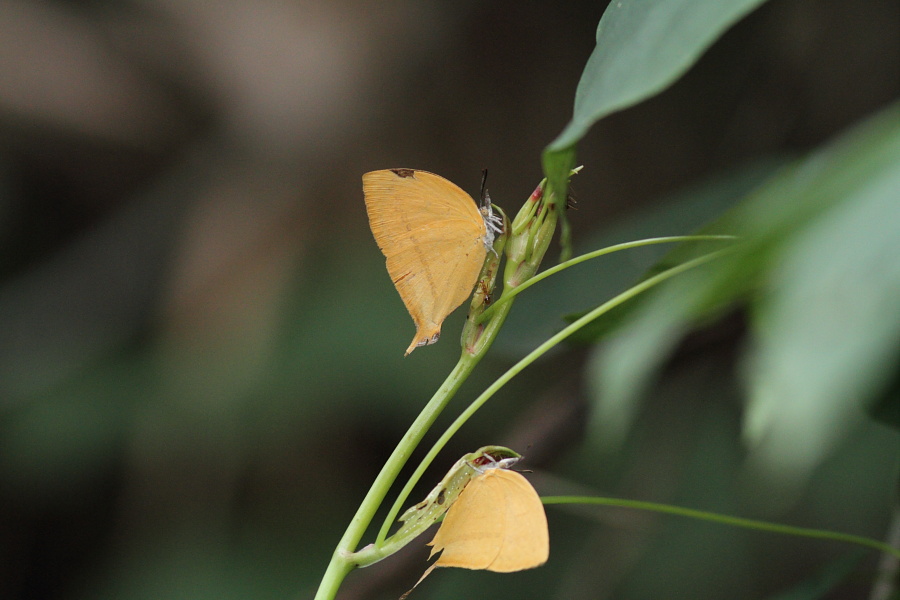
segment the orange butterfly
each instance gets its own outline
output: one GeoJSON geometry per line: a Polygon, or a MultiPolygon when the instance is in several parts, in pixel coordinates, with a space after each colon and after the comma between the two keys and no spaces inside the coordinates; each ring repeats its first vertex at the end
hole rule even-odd
{"type": "Polygon", "coordinates": [[[366,173],[363,177],[363,187],[370,226],[378,246],[386,257],[387,268],[395,286],[414,321],[417,332],[405,355],[420,346],[434,343],[438,340],[442,324],[446,317],[470,296],[496,232],[500,232],[501,219],[493,215],[489,201],[479,210],[471,196],[450,181],[429,172],[411,169],[389,169],[366,173]]]}

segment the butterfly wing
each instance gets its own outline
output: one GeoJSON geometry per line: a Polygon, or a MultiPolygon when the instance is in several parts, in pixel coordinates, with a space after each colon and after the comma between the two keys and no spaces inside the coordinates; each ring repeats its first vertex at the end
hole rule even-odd
{"type": "Polygon", "coordinates": [[[485,485],[486,477],[495,469],[491,469],[470,482],[450,508],[434,538],[430,543],[432,547],[431,556],[441,551],[441,555],[434,566],[476,569],[487,569],[496,558],[501,548],[504,535],[505,521],[502,517],[502,507],[497,504],[503,500],[496,495],[496,488],[485,485]]]}
{"type": "Polygon", "coordinates": [[[457,234],[456,239],[447,236],[449,229],[460,230],[466,225],[450,223],[444,221],[441,229],[435,227],[420,229],[415,236],[417,243],[387,257],[387,267],[394,283],[414,321],[417,331],[407,354],[416,347],[437,341],[444,319],[470,296],[486,256],[486,250],[482,242],[470,234],[463,238],[457,234]]]}
{"type": "Polygon", "coordinates": [[[488,569],[497,572],[512,572],[536,567],[545,563],[549,556],[549,536],[547,520],[543,505],[537,493],[525,477],[516,472],[504,469],[495,469],[496,473],[493,479],[487,483],[499,489],[498,495],[504,495],[505,513],[505,526],[503,540],[500,550],[488,569]]]}
{"type": "Polygon", "coordinates": [[[545,563],[549,555],[549,534],[543,506],[537,493],[523,476],[515,472],[497,468],[489,470],[469,483],[448,511],[443,523],[431,543],[433,547],[432,554],[444,550],[434,566],[484,569],[499,572],[512,572],[535,567],[545,563]]]}
{"type": "Polygon", "coordinates": [[[436,341],[445,318],[471,294],[487,252],[483,241],[487,233],[485,223],[472,198],[456,185],[441,177],[428,172],[409,169],[372,171],[363,176],[363,186],[370,225],[376,241],[386,258],[388,271],[417,328],[416,336],[406,353],[411,352],[415,347],[436,341]]]}

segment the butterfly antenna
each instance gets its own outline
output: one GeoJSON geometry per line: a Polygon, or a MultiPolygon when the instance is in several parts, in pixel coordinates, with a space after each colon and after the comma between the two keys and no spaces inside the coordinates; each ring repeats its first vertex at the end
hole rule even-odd
{"type": "Polygon", "coordinates": [[[486,182],[488,173],[488,169],[484,168],[482,171],[482,178],[480,196],[481,202],[481,206],[485,207],[490,205],[490,198],[486,186],[486,182]]]}

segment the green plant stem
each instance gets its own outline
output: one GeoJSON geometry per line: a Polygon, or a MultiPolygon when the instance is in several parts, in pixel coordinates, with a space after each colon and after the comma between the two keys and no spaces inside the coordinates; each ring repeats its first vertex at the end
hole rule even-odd
{"type": "MultiPolygon", "coordinates": [[[[464,410],[435,443],[423,459],[404,488],[404,492],[411,490],[440,451],[473,414],[484,405],[492,396],[515,376],[556,345],[604,313],[662,282],[683,272],[701,265],[732,252],[731,247],[704,255],[671,268],[643,281],[599,306],[581,317],[544,342],[514,365],[496,380],[464,410]]],[[[394,508],[398,510],[406,498],[402,492],[394,508]]]]}
{"type": "Polygon", "coordinates": [[[831,531],[791,526],[697,510],[659,503],[614,498],[575,496],[548,496],[541,499],[545,505],[564,504],[591,504],[657,512],[702,520],[738,527],[774,533],[829,540],[859,545],[886,553],[900,560],[900,550],[880,541],[860,536],[831,531]]]}
{"type": "Polygon", "coordinates": [[[361,565],[353,552],[369,525],[374,515],[400,471],[424,435],[477,364],[481,355],[472,355],[463,353],[458,363],[409,428],[388,459],[375,479],[335,550],[315,596],[315,600],[330,600],[334,598],[343,580],[349,572],[361,565]]]}
{"type": "Polygon", "coordinates": [[[734,236],[726,235],[691,235],[689,236],[671,236],[651,238],[613,245],[591,252],[587,253],[558,264],[545,270],[524,282],[520,285],[506,293],[480,315],[479,322],[492,318],[494,312],[500,310],[505,303],[510,302],[519,294],[533,285],[554,274],[583,262],[619,251],[657,244],[697,241],[733,241],[738,239],[734,236]]]}
{"type": "MultiPolygon", "coordinates": [[[[402,489],[386,517],[376,540],[377,550],[372,550],[373,555],[378,554],[388,555],[387,551],[394,547],[397,540],[387,539],[387,545],[383,545],[387,532],[394,523],[399,513],[415,485],[419,480],[422,473],[431,461],[429,460],[425,467],[420,464],[419,468],[402,489]]],[[[495,337],[506,318],[512,306],[512,303],[506,303],[502,309],[495,313],[482,335],[486,338],[491,338],[495,337]]],[[[482,350],[479,356],[486,352],[489,342],[482,350]]]]}
{"type": "MultiPolygon", "coordinates": [[[[330,600],[334,598],[344,578],[354,568],[376,562],[407,542],[399,540],[389,540],[382,544],[383,538],[412,489],[439,452],[468,419],[497,391],[516,375],[557,344],[609,310],[669,278],[726,254],[730,248],[705,255],[676,266],[643,281],[584,315],[550,338],[518,362],[474,400],[443,434],[424,458],[399,495],[387,518],[377,539],[379,543],[368,546],[358,552],[353,552],[389,489],[416,446],[466,378],[477,364],[490,344],[485,345],[482,352],[475,354],[463,352],[457,365],[407,431],[373,483],[335,550],[315,596],[315,600],[330,600]]],[[[486,331],[486,336],[494,336],[512,305],[506,302],[495,313],[486,331]]],[[[568,266],[613,251],[642,245],[642,241],[612,247],[574,259],[564,264],[568,266]]],[[[698,236],[684,236],[694,239],[698,236]]]]}

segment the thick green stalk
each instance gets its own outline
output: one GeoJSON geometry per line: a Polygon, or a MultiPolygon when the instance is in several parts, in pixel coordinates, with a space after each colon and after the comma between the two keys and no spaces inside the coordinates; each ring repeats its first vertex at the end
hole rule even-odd
{"type": "MultiPolygon", "coordinates": [[[[395,521],[409,495],[437,454],[436,450],[425,457],[399,494],[396,501],[389,511],[378,539],[383,540],[389,528],[395,521]]],[[[506,303],[501,311],[496,312],[481,334],[481,340],[484,345],[478,355],[478,360],[486,353],[487,349],[494,340],[511,308],[513,303],[506,303]]],[[[392,538],[388,538],[385,546],[381,546],[376,550],[371,550],[371,562],[380,559],[406,544],[409,540],[396,540],[392,538]]],[[[366,559],[370,558],[368,548],[360,552],[366,552],[366,559]]]]}
{"type": "Polygon", "coordinates": [[[371,522],[374,515],[400,471],[424,435],[477,364],[481,357],[463,353],[459,361],[447,378],[412,424],[382,468],[359,507],[334,552],[315,596],[315,600],[332,600],[346,575],[361,564],[354,553],[359,542],[371,522]]]}

